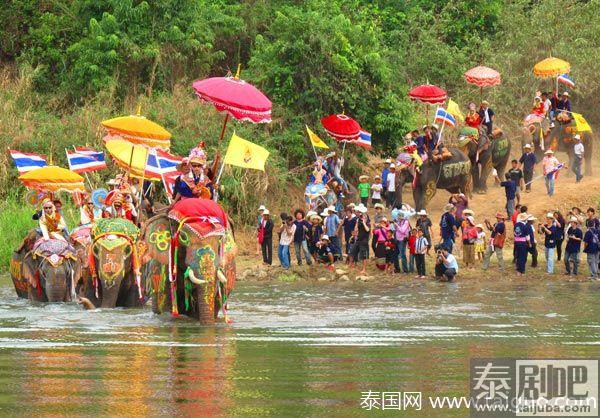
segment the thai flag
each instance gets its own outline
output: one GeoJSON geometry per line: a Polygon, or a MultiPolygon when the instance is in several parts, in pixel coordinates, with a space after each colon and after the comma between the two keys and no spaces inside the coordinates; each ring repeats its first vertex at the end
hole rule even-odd
{"type": "Polygon", "coordinates": [[[102,151],[98,151],[92,148],[84,147],[76,147],[74,151],[66,151],[67,158],[70,170],[79,173],[91,172],[107,168],[104,154],[102,151]]]}
{"type": "Polygon", "coordinates": [[[557,165],[555,169],[551,171],[545,176],[549,178],[550,179],[557,179],[560,171],[562,169],[566,166],[565,165],[564,163],[561,163],[557,165]]]}
{"type": "Polygon", "coordinates": [[[159,149],[150,149],[145,169],[145,176],[149,178],[155,178],[160,179],[164,174],[177,172],[177,165],[182,162],[182,157],[175,156],[159,149]]]}
{"type": "Polygon", "coordinates": [[[13,150],[9,150],[10,154],[14,161],[19,173],[21,174],[40,168],[47,166],[46,157],[41,155],[30,153],[26,153],[19,151],[13,150]]]}
{"type": "Polygon", "coordinates": [[[558,82],[559,82],[571,88],[574,88],[575,86],[575,82],[570,78],[568,74],[563,74],[559,76],[558,77],[558,82]]]}
{"type": "Polygon", "coordinates": [[[354,142],[356,146],[357,145],[363,147],[367,149],[371,149],[372,148],[371,137],[371,133],[361,130],[359,132],[359,137],[355,140],[350,142],[354,142]]]}
{"type": "Polygon", "coordinates": [[[163,179],[163,183],[166,190],[168,194],[172,196],[174,191],[175,182],[176,180],[182,173],[175,171],[176,172],[171,172],[164,174],[163,179]]]}
{"type": "Polygon", "coordinates": [[[437,122],[441,122],[448,126],[453,127],[457,126],[456,125],[456,119],[448,112],[444,109],[440,107],[438,107],[435,116],[435,121],[437,122]]]}

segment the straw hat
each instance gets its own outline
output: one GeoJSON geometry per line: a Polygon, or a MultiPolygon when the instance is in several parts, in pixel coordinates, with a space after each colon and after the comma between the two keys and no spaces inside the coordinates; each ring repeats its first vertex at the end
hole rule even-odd
{"type": "Polygon", "coordinates": [[[579,134],[575,134],[573,138],[576,140],[581,140],[581,136],[579,134]]]}
{"type": "Polygon", "coordinates": [[[380,209],[384,209],[384,205],[380,203],[376,203],[374,206],[375,209],[380,208],[380,209]]]}
{"type": "Polygon", "coordinates": [[[467,216],[466,219],[470,224],[474,226],[475,225],[475,221],[473,216],[467,216]]]}
{"type": "Polygon", "coordinates": [[[358,211],[362,213],[367,213],[368,211],[367,207],[366,207],[361,203],[354,209],[357,211],[358,211]]]}
{"type": "Polygon", "coordinates": [[[359,176],[359,181],[368,180],[369,177],[366,175],[363,175],[359,176]]]}
{"type": "Polygon", "coordinates": [[[337,211],[333,205],[332,205],[328,207],[327,207],[326,211],[328,212],[332,212],[337,213],[337,211]]]}
{"type": "Polygon", "coordinates": [[[526,149],[530,149],[532,148],[531,144],[525,144],[523,148],[526,149]]]}
{"type": "Polygon", "coordinates": [[[268,209],[265,209],[263,212],[263,216],[266,215],[270,215],[270,213],[268,209]]]}
{"type": "Polygon", "coordinates": [[[466,208],[468,209],[464,209],[462,212],[463,215],[469,215],[473,216],[474,214],[473,210],[466,208]]]}
{"type": "Polygon", "coordinates": [[[422,209],[416,213],[416,215],[421,216],[427,216],[427,213],[425,209],[422,209]]]}
{"type": "Polygon", "coordinates": [[[579,219],[576,217],[574,216],[570,218],[569,221],[570,222],[574,222],[579,223],[579,219]]]}
{"type": "Polygon", "coordinates": [[[497,212],[495,216],[497,218],[504,219],[502,220],[506,219],[506,217],[503,213],[499,212],[497,212]]]}
{"type": "Polygon", "coordinates": [[[547,149],[549,150],[546,150],[544,154],[551,155],[549,154],[554,154],[554,151],[551,149],[547,149]]]}
{"type": "Polygon", "coordinates": [[[563,96],[567,96],[568,98],[569,94],[567,91],[566,91],[562,93],[563,96]]]}
{"type": "Polygon", "coordinates": [[[315,211],[309,210],[306,214],[306,218],[309,219],[310,219],[310,217],[317,214],[315,211]]]}
{"type": "Polygon", "coordinates": [[[529,218],[528,216],[527,221],[536,221],[538,220],[535,216],[531,215],[529,215],[529,218]]]}
{"type": "Polygon", "coordinates": [[[378,175],[377,174],[374,178],[375,180],[380,179],[382,178],[378,175]]]}
{"type": "Polygon", "coordinates": [[[389,168],[391,168],[389,169],[395,168],[395,164],[393,163],[391,163],[389,168]]]}
{"type": "Polygon", "coordinates": [[[311,221],[314,221],[316,219],[320,222],[322,221],[322,217],[317,214],[314,214],[307,218],[311,221]]]}
{"type": "Polygon", "coordinates": [[[444,206],[444,212],[448,212],[454,209],[456,207],[453,204],[449,203],[444,206]]]}
{"type": "Polygon", "coordinates": [[[352,202],[348,204],[347,207],[348,208],[352,209],[353,211],[355,207],[356,206],[354,202],[353,204],[352,202]]]}
{"type": "Polygon", "coordinates": [[[552,212],[548,212],[546,215],[546,218],[550,219],[554,219],[555,218],[553,213],[552,212]]]}
{"type": "Polygon", "coordinates": [[[258,209],[256,210],[258,211],[262,211],[266,210],[266,207],[264,205],[260,205],[258,209]]]}
{"type": "Polygon", "coordinates": [[[322,235],[321,238],[322,240],[326,240],[329,241],[329,236],[326,234],[322,235]]]}
{"type": "Polygon", "coordinates": [[[389,158],[388,157],[385,161],[386,164],[391,164],[392,162],[393,161],[389,158]]]}
{"type": "Polygon", "coordinates": [[[474,226],[477,228],[479,228],[483,230],[484,228],[482,224],[478,224],[474,226]]]}
{"type": "Polygon", "coordinates": [[[330,214],[326,211],[328,210],[324,210],[320,215],[322,217],[326,217],[330,214]]]}
{"type": "Polygon", "coordinates": [[[520,213],[517,217],[517,222],[523,222],[527,221],[530,215],[526,213],[520,213]]]}

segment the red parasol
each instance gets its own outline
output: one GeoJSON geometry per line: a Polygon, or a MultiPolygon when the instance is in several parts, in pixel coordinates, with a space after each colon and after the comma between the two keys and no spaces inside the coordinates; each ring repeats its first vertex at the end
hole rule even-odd
{"type": "MultiPolygon", "coordinates": [[[[414,88],[409,92],[409,98],[414,101],[422,103],[428,105],[441,105],[445,103],[447,99],[447,95],[446,91],[437,86],[433,85],[426,83],[428,84],[421,85],[414,88]]],[[[426,124],[429,124],[428,116],[428,112],[429,108],[427,106],[426,111],[426,124]]]]}
{"type": "Polygon", "coordinates": [[[446,91],[437,86],[429,84],[424,84],[426,85],[421,85],[414,88],[409,92],[409,96],[411,100],[430,105],[440,105],[444,104],[447,99],[447,95],[446,91]]]}
{"type": "Polygon", "coordinates": [[[352,141],[358,139],[361,128],[359,123],[355,119],[343,114],[333,114],[335,115],[330,115],[321,119],[321,124],[330,136],[339,141],[352,141]]]}
{"type": "Polygon", "coordinates": [[[229,116],[231,116],[238,120],[247,121],[254,123],[271,123],[271,115],[272,103],[264,94],[255,87],[247,82],[239,78],[240,70],[238,66],[238,71],[235,77],[215,77],[199,80],[193,83],[193,87],[199,99],[213,104],[217,111],[227,113],[221,134],[220,141],[223,137],[229,116]]]}

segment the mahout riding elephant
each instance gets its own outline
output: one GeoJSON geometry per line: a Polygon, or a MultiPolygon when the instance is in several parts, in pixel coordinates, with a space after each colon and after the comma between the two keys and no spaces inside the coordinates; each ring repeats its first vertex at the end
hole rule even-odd
{"type": "Polygon", "coordinates": [[[144,273],[147,281],[151,283],[153,312],[157,313],[170,312],[175,315],[184,314],[194,318],[205,324],[214,323],[221,309],[226,316],[227,299],[235,284],[236,274],[235,257],[237,250],[233,235],[232,224],[221,207],[211,200],[191,198],[178,201],[169,212],[161,214],[149,219],[142,232],[142,239],[145,244],[144,273]]]}
{"type": "MultiPolygon", "coordinates": [[[[569,158],[569,166],[572,167],[574,163],[574,156],[573,149],[575,142],[572,137],[578,132],[574,121],[563,119],[563,122],[556,120],[554,124],[550,124],[545,120],[541,123],[536,123],[524,128],[524,133],[521,144],[532,143],[535,154],[539,162],[543,158],[544,150],[549,148],[556,152],[566,152],[569,158]]],[[[592,175],[593,137],[591,132],[580,132],[582,142],[584,146],[585,175],[592,175]]]]}
{"type": "Polygon", "coordinates": [[[473,190],[478,193],[487,193],[487,180],[493,168],[496,170],[500,179],[504,179],[504,172],[510,157],[511,143],[501,129],[495,129],[491,136],[487,137],[487,133],[481,131],[478,139],[463,134],[459,139],[459,143],[464,142],[465,145],[460,148],[466,154],[471,162],[471,173],[473,181],[473,190]]]}
{"type": "Polygon", "coordinates": [[[72,301],[75,294],[75,287],[80,275],[81,267],[74,248],[68,242],[58,239],[45,240],[40,238],[35,243],[30,251],[23,250],[14,252],[10,262],[10,273],[17,293],[19,297],[41,302],[67,302],[72,301]]]}
{"type": "Polygon", "coordinates": [[[448,155],[442,161],[432,158],[422,164],[419,174],[413,165],[398,164],[399,169],[396,172],[396,205],[402,204],[402,189],[404,184],[408,183],[412,184],[414,201],[416,210],[425,209],[427,204],[435,194],[437,189],[444,189],[452,193],[457,193],[461,192],[469,195],[471,192],[471,163],[468,157],[458,148],[450,147],[443,153],[448,155]]]}
{"type": "Polygon", "coordinates": [[[143,288],[140,267],[140,258],[138,248],[140,231],[133,223],[125,219],[117,218],[108,218],[98,220],[93,227],[91,233],[91,242],[88,254],[87,274],[83,274],[83,285],[80,291],[81,296],[85,297],[96,307],[108,308],[117,307],[136,307],[144,305],[143,288]]]}

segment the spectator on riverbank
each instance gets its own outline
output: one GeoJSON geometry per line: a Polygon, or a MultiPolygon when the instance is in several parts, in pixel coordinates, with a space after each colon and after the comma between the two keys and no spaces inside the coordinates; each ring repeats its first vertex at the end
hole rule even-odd
{"type": "Polygon", "coordinates": [[[425,209],[422,209],[415,214],[419,217],[416,222],[416,227],[422,230],[424,238],[426,239],[428,243],[427,254],[429,254],[429,251],[432,245],[431,234],[432,221],[430,219],[425,209]]]}
{"type": "Polygon", "coordinates": [[[390,166],[392,162],[391,158],[387,158],[384,163],[384,167],[381,174],[381,183],[383,188],[382,193],[382,199],[386,199],[387,190],[388,182],[388,175],[390,171],[390,166]]]}
{"type": "Polygon", "coordinates": [[[367,175],[361,175],[359,178],[359,182],[358,187],[360,201],[361,201],[362,205],[367,206],[368,204],[369,196],[371,188],[371,184],[367,182],[369,178],[367,175]]]}
{"type": "Polygon", "coordinates": [[[527,222],[529,215],[526,213],[522,213],[517,216],[517,222],[514,228],[514,238],[515,260],[517,275],[522,276],[525,272],[528,250],[530,243],[531,227],[527,222]]]}
{"type": "Polygon", "coordinates": [[[569,219],[569,225],[567,228],[566,233],[567,243],[565,247],[565,258],[564,256],[566,275],[572,274],[576,276],[578,273],[579,259],[579,255],[581,248],[581,244],[583,236],[583,233],[579,226],[579,221],[577,217],[573,216],[569,219]]]}
{"type": "Polygon", "coordinates": [[[454,244],[457,233],[456,219],[454,215],[455,211],[454,205],[449,203],[444,208],[444,212],[441,217],[439,225],[440,227],[442,243],[449,252],[452,253],[452,248],[454,244]]]}
{"type": "Polygon", "coordinates": [[[425,257],[429,250],[430,246],[429,242],[425,236],[423,230],[419,228],[417,231],[417,238],[415,244],[415,258],[417,273],[419,274],[415,277],[421,279],[426,279],[426,266],[425,257]]]}
{"type": "Polygon", "coordinates": [[[506,236],[505,216],[500,212],[496,212],[496,223],[492,226],[489,220],[485,218],[484,222],[486,226],[491,233],[490,241],[485,253],[482,269],[486,270],[488,269],[492,253],[495,253],[497,258],[499,267],[502,272],[504,270],[503,249],[506,236]]]}
{"type": "Polygon", "coordinates": [[[524,146],[524,151],[522,155],[519,160],[520,166],[523,171],[525,186],[525,190],[527,193],[531,192],[531,182],[533,178],[535,166],[538,162],[536,156],[532,151],[532,147],[529,143],[524,146]]]}
{"type": "Polygon", "coordinates": [[[550,274],[554,274],[554,263],[557,243],[557,239],[559,235],[559,227],[553,213],[549,212],[546,216],[546,220],[544,224],[540,224],[539,232],[544,235],[544,247],[546,263],[546,273],[550,274]]]}
{"type": "Polygon", "coordinates": [[[456,276],[458,272],[458,264],[456,258],[450,253],[448,248],[443,245],[439,245],[441,246],[436,246],[437,254],[435,269],[435,275],[438,280],[452,282],[456,276]]]}
{"type": "Polygon", "coordinates": [[[589,227],[585,234],[583,241],[584,245],[583,253],[586,253],[588,266],[590,271],[590,279],[594,280],[598,280],[598,272],[600,259],[599,255],[600,249],[600,230],[594,225],[589,227]]]}
{"type": "Polygon", "coordinates": [[[278,257],[282,268],[286,269],[290,269],[290,246],[294,239],[294,235],[296,228],[293,217],[288,216],[279,228],[280,238],[278,250],[278,257]]]}
{"type": "Polygon", "coordinates": [[[259,240],[261,243],[261,248],[264,265],[272,265],[272,247],[273,229],[274,225],[272,220],[270,218],[270,213],[268,209],[264,209],[263,212],[261,225],[259,229],[259,240]]]}
{"type": "Polygon", "coordinates": [[[302,256],[304,253],[304,256],[308,265],[312,265],[312,256],[308,248],[307,237],[307,233],[311,225],[305,218],[305,212],[301,209],[296,209],[294,213],[295,219],[294,221],[295,229],[293,241],[294,245],[294,249],[298,265],[302,265],[302,256]]]}
{"type": "Polygon", "coordinates": [[[565,219],[560,211],[556,211],[553,213],[557,224],[556,248],[557,261],[561,261],[562,257],[562,245],[564,241],[565,233],[565,229],[567,224],[565,219]]]}
{"type": "Polygon", "coordinates": [[[378,174],[374,178],[374,182],[371,186],[371,204],[374,206],[382,202],[383,187],[382,183],[381,178],[378,174]]]}
{"type": "Polygon", "coordinates": [[[517,185],[510,177],[509,173],[505,173],[506,180],[500,183],[501,186],[505,188],[506,203],[505,207],[509,218],[512,218],[513,214],[515,211],[515,201],[517,189],[517,185]]]}
{"type": "Polygon", "coordinates": [[[409,221],[405,217],[403,212],[399,212],[396,220],[392,223],[392,227],[394,231],[395,237],[398,242],[398,247],[399,257],[401,264],[403,273],[407,273],[408,271],[407,257],[406,253],[408,242],[408,238],[410,233],[411,227],[409,221]]]}

